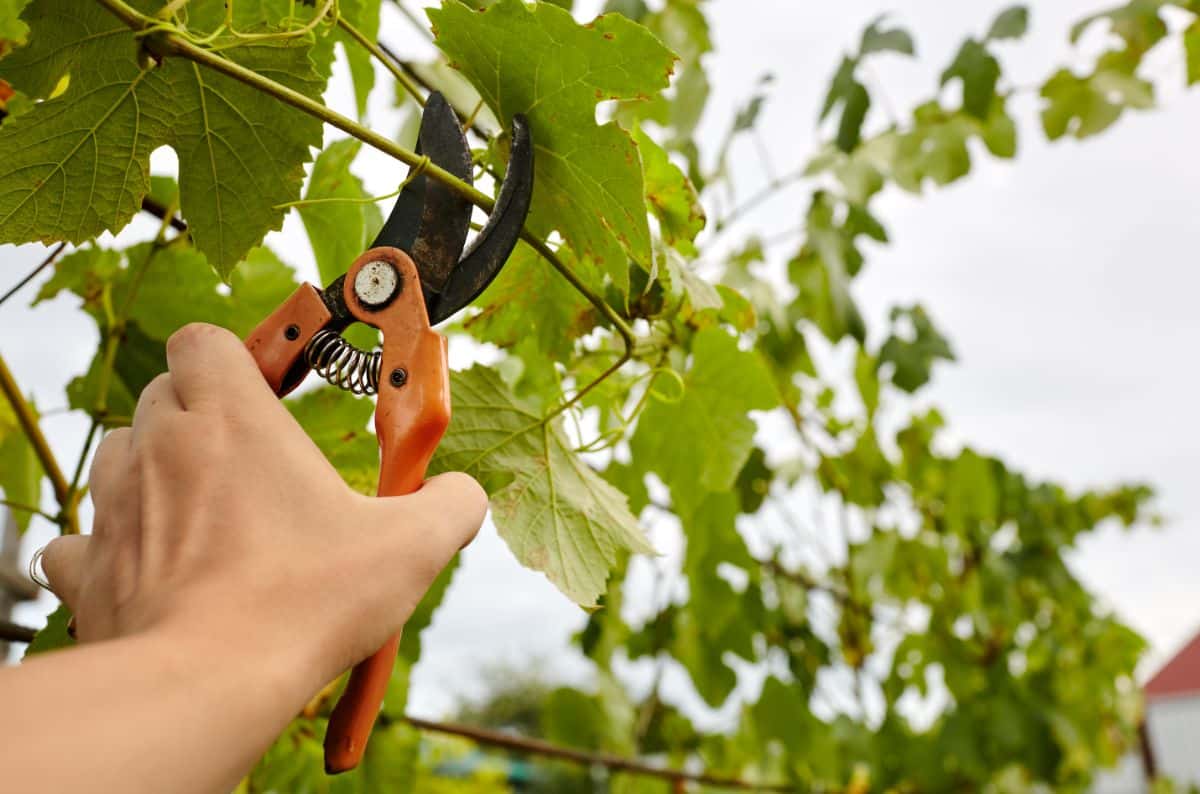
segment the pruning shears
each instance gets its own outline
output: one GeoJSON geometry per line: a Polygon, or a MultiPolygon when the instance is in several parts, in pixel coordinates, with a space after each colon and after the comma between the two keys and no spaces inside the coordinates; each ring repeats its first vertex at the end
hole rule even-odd
{"type": "MultiPolygon", "coordinates": [[[[431,328],[475,299],[500,271],[517,242],[532,198],[533,148],[525,118],[513,118],[510,158],[492,214],[468,251],[463,252],[470,227],[471,203],[446,185],[429,179],[416,167],[373,245],[323,290],[305,282],[248,336],[246,343],[268,383],[280,398],[296,388],[312,369],[334,385],[357,394],[378,394],[374,422],[381,452],[378,496],[404,495],[417,490],[451,417],[446,339],[431,328]],[[341,333],[355,321],[382,331],[382,350],[366,351],[349,343],[341,333]]],[[[331,714],[324,744],[326,771],[332,774],[355,768],[361,759],[391,676],[400,638],[397,634],[384,647],[353,669],[344,693],[331,714]]],[[[431,93],[425,106],[418,141],[419,151],[432,162],[470,185],[471,153],[454,110],[439,93],[431,93]]]]}

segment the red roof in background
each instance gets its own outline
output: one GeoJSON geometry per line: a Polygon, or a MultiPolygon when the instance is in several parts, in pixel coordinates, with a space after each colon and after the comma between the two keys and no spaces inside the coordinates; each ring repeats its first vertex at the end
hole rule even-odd
{"type": "Polygon", "coordinates": [[[1200,633],[1198,633],[1146,683],[1143,689],[1148,699],[1158,698],[1191,693],[1200,693],[1200,633]]]}

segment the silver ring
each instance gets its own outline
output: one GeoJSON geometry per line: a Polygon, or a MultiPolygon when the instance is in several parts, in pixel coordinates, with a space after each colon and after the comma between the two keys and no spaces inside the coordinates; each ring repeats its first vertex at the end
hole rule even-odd
{"type": "Polygon", "coordinates": [[[29,578],[40,587],[49,592],[56,595],[48,580],[45,576],[41,564],[46,546],[37,549],[34,553],[29,563],[28,572],[29,578]]]}

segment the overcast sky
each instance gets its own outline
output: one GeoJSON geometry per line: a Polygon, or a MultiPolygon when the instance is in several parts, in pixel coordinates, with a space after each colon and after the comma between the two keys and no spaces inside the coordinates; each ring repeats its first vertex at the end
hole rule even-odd
{"type": "MultiPolygon", "coordinates": [[[[1151,72],[1162,77],[1161,109],[1125,119],[1096,140],[1048,145],[1039,132],[1034,95],[1016,100],[1022,143],[1017,161],[1003,164],[981,155],[966,182],[918,198],[889,191],[877,208],[894,241],[873,251],[854,292],[876,326],[892,304],[921,301],[953,343],[960,363],[939,368],[927,396],[945,413],[953,437],[1032,473],[1082,488],[1134,478],[1155,484],[1168,524],[1161,530],[1105,530],[1083,541],[1070,560],[1093,591],[1152,642],[1149,671],[1200,626],[1195,560],[1200,556],[1200,495],[1194,481],[1200,458],[1193,403],[1200,380],[1194,364],[1200,325],[1193,302],[1200,279],[1193,267],[1200,160],[1195,153],[1195,132],[1200,126],[1200,96],[1179,91],[1183,59],[1172,50],[1153,60],[1151,72]]],[[[715,0],[708,5],[718,51],[708,62],[715,89],[702,136],[713,147],[759,74],[771,71],[777,80],[760,124],[780,171],[802,162],[815,149],[815,116],[836,61],[870,19],[885,10],[916,33],[919,60],[885,57],[873,65],[874,85],[896,109],[927,98],[964,35],[981,33],[1004,4],[846,0],[835,4],[715,0]]],[[[519,568],[489,525],[471,548],[426,640],[426,654],[414,680],[412,710],[440,717],[458,692],[478,690],[477,669],[498,662],[546,661],[558,675],[577,676],[586,668],[570,660],[565,643],[584,618],[542,576],[519,568]]],[[[0,309],[0,351],[44,410],[64,406],[63,385],[85,369],[97,341],[91,322],[66,297],[33,311],[25,308],[36,287],[0,309]]],[[[1031,36],[1003,49],[1006,73],[1016,85],[1034,85],[1059,65],[1080,59],[1065,42],[1069,24],[1106,3],[1057,0],[1035,5],[1031,36]]],[[[766,235],[796,225],[806,203],[802,186],[745,221],[766,235]]],[[[44,423],[62,458],[73,460],[87,425],[78,416],[53,415],[44,423]]],[[[302,227],[293,219],[268,242],[307,274],[314,273],[302,227]]],[[[7,287],[45,254],[39,246],[0,247],[0,288],[7,287]]],[[[366,153],[357,168],[373,192],[388,192],[402,174],[389,159],[366,153]]],[[[381,38],[416,57],[429,48],[401,17],[387,9],[381,38]]],[[[372,97],[371,124],[390,135],[401,125],[386,88],[372,97]]],[[[343,112],[353,111],[345,73],[338,73],[328,101],[343,112]]],[[[762,179],[751,151],[742,151],[744,196],[762,179]]],[[[48,540],[52,530],[43,523],[26,536],[25,554],[48,540]]],[[[50,602],[19,613],[34,624],[50,602]]],[[[152,225],[138,220],[130,234],[153,234],[152,225]]],[[[154,161],[169,168],[170,155],[154,161]]]]}

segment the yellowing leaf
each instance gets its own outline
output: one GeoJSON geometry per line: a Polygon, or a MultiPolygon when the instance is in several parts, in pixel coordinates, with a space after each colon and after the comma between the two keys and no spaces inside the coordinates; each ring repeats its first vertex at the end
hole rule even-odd
{"type": "Polygon", "coordinates": [[[645,191],[647,208],[657,218],[663,239],[686,256],[695,257],[698,251],[693,243],[696,236],[705,226],[706,216],[694,186],[682,171],[670,161],[666,151],[640,129],[634,133],[644,168],[645,191]]]}
{"type": "Polygon", "coordinates": [[[572,449],[557,420],[544,423],[538,409],[515,397],[493,371],[478,367],[452,375],[453,419],[431,467],[432,471],[461,470],[476,476],[489,492],[493,519],[500,534],[523,565],[541,571],[566,595],[581,605],[592,605],[604,591],[608,575],[624,552],[654,553],[627,506],[626,498],[588,466],[572,449]]]}
{"type": "Polygon", "coordinates": [[[440,9],[429,9],[439,47],[470,81],[507,127],[517,112],[528,116],[536,152],[535,185],[530,223],[542,233],[557,228],[579,257],[599,264],[623,289],[626,283],[628,257],[649,268],[650,240],[643,200],[642,170],[636,145],[627,133],[614,123],[596,125],[596,104],[602,100],[647,98],[667,86],[675,57],[647,30],[618,14],[603,15],[587,26],[577,24],[568,12],[544,2],[530,7],[520,0],[500,0],[480,13],[455,0],[446,0],[440,9]]]}

